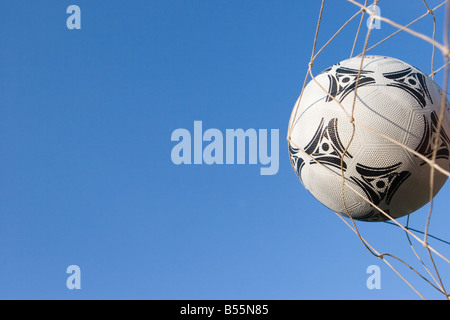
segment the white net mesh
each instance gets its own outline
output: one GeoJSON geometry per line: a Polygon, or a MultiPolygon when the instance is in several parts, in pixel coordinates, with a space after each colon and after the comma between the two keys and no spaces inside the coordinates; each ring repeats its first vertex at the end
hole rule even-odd
{"type": "MultiPolygon", "coordinates": [[[[323,0],[320,7],[318,21],[314,39],[311,57],[300,96],[292,112],[287,137],[290,146],[289,153],[293,152],[290,148],[301,149],[291,138],[294,121],[297,117],[298,107],[303,98],[308,81],[316,81],[317,85],[322,86],[316,80],[315,68],[318,64],[320,71],[331,64],[326,58],[328,50],[341,53],[344,58],[358,56],[362,57],[356,82],[360,79],[364,58],[369,54],[378,53],[395,56],[397,52],[402,52],[400,59],[408,60],[408,52],[427,56],[429,72],[425,72],[442,87],[441,107],[436,124],[439,133],[448,101],[449,53],[449,35],[450,1],[427,1],[423,0],[395,1],[399,11],[402,5],[413,8],[417,15],[405,20],[404,15],[397,16],[395,10],[383,10],[383,0],[357,2],[353,0],[342,1],[342,11],[338,16],[349,15],[340,21],[335,12],[327,11],[327,1],[323,0]],[[400,41],[395,41],[401,37],[409,38],[410,48],[398,48],[400,41]],[[327,27],[325,32],[321,33],[325,23],[327,27]],[[334,32],[327,35],[334,26],[334,32]],[[438,34],[442,41],[437,40],[438,34]],[[327,17],[332,15],[333,19],[327,17]]],[[[402,229],[407,238],[402,240],[413,250],[384,253],[377,249],[373,240],[368,240],[371,236],[371,230],[361,225],[348,214],[348,219],[337,214],[349,228],[354,231],[368,251],[383,261],[422,298],[427,298],[422,294],[421,285],[425,285],[433,288],[446,299],[450,298],[444,283],[450,261],[444,253],[450,247],[450,243],[443,239],[446,235],[436,236],[429,232],[431,221],[435,218],[434,211],[438,215],[447,214],[446,208],[433,201],[433,188],[436,171],[450,177],[448,169],[440,166],[436,161],[438,139],[434,140],[430,157],[407,146],[403,143],[372,128],[359,121],[355,108],[357,96],[356,89],[354,95],[353,108],[346,114],[348,121],[354,128],[353,133],[358,127],[370,131],[402,147],[408,152],[422,159],[430,168],[428,212],[418,228],[411,226],[415,215],[408,216],[401,222],[397,219],[392,219],[390,215],[372,202],[368,202],[388,219],[385,223],[397,226],[396,233],[402,229]],[[421,280],[416,282],[413,278],[417,278],[421,280]]],[[[342,168],[342,186],[341,190],[343,203],[348,213],[346,190],[353,187],[346,182],[342,168]]],[[[353,142],[353,136],[345,147],[347,152],[353,142]]],[[[330,169],[310,156],[311,160],[329,170],[330,169]]],[[[322,87],[324,93],[329,95],[327,89],[322,87]]]]}

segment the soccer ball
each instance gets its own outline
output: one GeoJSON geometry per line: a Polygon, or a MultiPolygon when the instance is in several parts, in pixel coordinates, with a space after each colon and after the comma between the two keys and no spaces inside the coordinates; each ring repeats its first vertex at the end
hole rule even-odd
{"type": "MultiPolygon", "coordinates": [[[[308,83],[294,108],[290,122],[289,150],[292,167],[305,188],[318,200],[332,210],[342,215],[365,221],[384,221],[391,217],[395,219],[413,212],[430,202],[430,164],[423,159],[433,159],[433,143],[437,138],[436,163],[447,171],[450,166],[449,140],[450,128],[449,112],[450,106],[447,100],[444,117],[438,130],[443,91],[433,80],[413,66],[394,58],[379,56],[365,56],[360,73],[361,57],[347,59],[325,70],[308,83]]],[[[441,189],[448,177],[435,169],[434,177],[433,196],[441,189]]]]}

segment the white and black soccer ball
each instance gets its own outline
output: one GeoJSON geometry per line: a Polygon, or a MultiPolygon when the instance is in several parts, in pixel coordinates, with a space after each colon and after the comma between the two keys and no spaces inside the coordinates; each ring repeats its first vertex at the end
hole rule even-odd
{"type": "MultiPolygon", "coordinates": [[[[345,60],[327,69],[308,83],[297,103],[290,121],[291,132],[289,142],[290,160],[295,173],[309,192],[328,208],[342,215],[365,221],[383,221],[389,219],[376,208],[380,208],[394,219],[412,213],[430,201],[430,164],[406,149],[414,150],[428,159],[432,159],[434,139],[438,139],[436,154],[436,163],[447,171],[450,167],[450,122],[449,114],[450,104],[447,103],[441,130],[437,130],[443,92],[432,79],[414,67],[397,59],[380,56],[365,56],[358,81],[361,58],[357,57],[345,60]],[[352,114],[356,122],[352,123],[352,114]],[[407,147],[402,147],[393,140],[407,147]]],[[[435,196],[445,183],[447,176],[435,170],[433,191],[435,196]]]]}

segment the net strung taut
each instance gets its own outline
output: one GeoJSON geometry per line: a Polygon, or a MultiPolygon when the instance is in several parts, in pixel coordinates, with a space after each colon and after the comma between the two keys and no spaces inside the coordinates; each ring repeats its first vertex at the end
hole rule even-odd
{"type": "MultiPolygon", "coordinates": [[[[381,0],[370,1],[366,0],[361,3],[354,0],[340,0],[354,5],[354,13],[328,40],[321,48],[317,50],[317,45],[321,28],[323,12],[326,7],[325,0],[322,0],[313,45],[311,57],[299,98],[292,112],[288,130],[287,140],[290,145],[299,148],[291,138],[292,128],[305,87],[309,80],[315,81],[313,70],[314,63],[321,55],[325,48],[331,45],[336,38],[354,22],[358,23],[355,33],[355,37],[350,52],[350,58],[354,56],[362,56],[361,63],[356,80],[358,84],[365,55],[370,51],[389,41],[393,41],[398,34],[407,33],[414,37],[422,46],[426,44],[431,48],[430,52],[431,56],[430,60],[431,70],[429,74],[433,80],[437,74],[442,77],[441,87],[443,90],[440,111],[436,131],[440,132],[445,112],[447,98],[450,54],[449,39],[450,0],[441,2],[430,8],[430,1],[422,0],[415,0],[423,5],[423,13],[406,24],[400,24],[388,18],[388,13],[378,14],[376,8],[383,8],[381,0]],[[369,45],[374,28],[366,27],[366,21],[373,25],[377,23],[382,23],[390,26],[395,30],[376,43],[369,45]],[[415,31],[414,25],[426,18],[431,21],[428,33],[415,31]],[[443,41],[436,41],[436,35],[438,28],[442,28],[443,36],[443,41]],[[364,30],[365,35],[362,49],[360,53],[356,53],[359,39],[363,39],[364,30]],[[436,63],[440,66],[435,68],[436,63]]],[[[387,223],[397,226],[405,232],[408,242],[421,266],[421,272],[410,264],[394,254],[378,252],[372,244],[364,238],[350,214],[347,220],[339,214],[337,215],[350,229],[354,231],[369,252],[383,261],[421,297],[425,299],[418,288],[405,277],[398,267],[394,266],[394,261],[401,266],[405,266],[446,298],[450,300],[450,295],[446,290],[435,260],[436,256],[448,267],[450,260],[428,243],[429,239],[450,245],[448,241],[438,238],[428,232],[433,210],[433,185],[434,173],[438,171],[450,177],[450,172],[436,163],[436,157],[438,138],[433,141],[433,153],[430,159],[381,133],[375,132],[394,143],[400,145],[409,152],[420,158],[430,166],[430,200],[428,214],[423,232],[410,227],[410,217],[408,216],[405,225],[401,224],[387,213],[368,200],[370,204],[388,218],[387,223]],[[415,241],[422,245],[425,249],[429,266],[425,262],[414,245],[415,241]]],[[[366,130],[375,131],[359,122],[354,112],[358,85],[356,85],[352,111],[345,114],[353,127],[353,135],[357,126],[361,126],[366,130]]],[[[342,200],[345,207],[344,186],[356,192],[345,180],[343,167],[342,170],[342,200]]],[[[323,89],[324,93],[329,95],[328,91],[316,81],[317,85],[323,89]]],[[[351,138],[346,150],[347,151],[354,138],[351,138]]],[[[310,159],[319,165],[324,166],[311,157],[310,159]]],[[[329,97],[337,102],[334,97],[329,97]]]]}

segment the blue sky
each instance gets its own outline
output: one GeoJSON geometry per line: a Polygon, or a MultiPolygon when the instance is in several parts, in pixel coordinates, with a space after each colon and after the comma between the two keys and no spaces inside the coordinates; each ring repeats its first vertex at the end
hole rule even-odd
{"type": "MultiPolygon", "coordinates": [[[[0,299],[418,299],[417,295],[381,261],[370,254],[351,230],[335,215],[309,195],[291,169],[285,140],[290,113],[299,94],[307,69],[320,5],[319,1],[188,0],[152,1],[25,1],[1,0],[0,6],[0,247],[0,299]],[[259,174],[261,165],[174,165],[171,160],[171,133],[178,128],[193,130],[195,120],[202,121],[204,129],[279,129],[279,169],[277,175],[263,176],[259,174]],[[81,270],[81,290],[69,290],[66,286],[66,267],[77,264],[81,270]],[[73,3],[81,8],[81,30],[68,30],[66,8],[73,3]],[[382,289],[368,290],[366,268],[377,264],[381,269],[382,289]]],[[[371,52],[401,58],[428,73],[432,47],[408,35],[401,35],[371,52]]],[[[392,252],[407,260],[415,261],[404,234],[390,225],[362,223],[360,228],[381,252],[392,252]]],[[[356,20],[322,53],[315,65],[315,73],[349,56],[357,24],[356,20]]],[[[325,9],[319,42],[321,46],[355,11],[355,7],[345,1],[331,1],[325,9]]],[[[421,1],[380,1],[381,14],[406,24],[426,11],[421,1]]],[[[448,185],[436,197],[430,232],[445,238],[450,217],[446,216],[448,185]]],[[[442,297],[408,271],[401,269],[429,299],[442,297]]],[[[428,207],[413,215],[412,226],[422,230],[428,207]]],[[[395,30],[383,22],[381,29],[373,31],[372,43],[395,30]]],[[[417,29],[431,34],[432,18],[417,23],[417,29]]],[[[439,263],[444,281],[449,278],[448,265],[439,263]]],[[[445,255],[450,247],[430,242],[445,255]]],[[[436,67],[442,66],[442,56],[437,54],[436,67]]],[[[442,22],[443,9],[436,12],[442,22]]],[[[440,1],[430,1],[431,7],[440,1]]]]}

